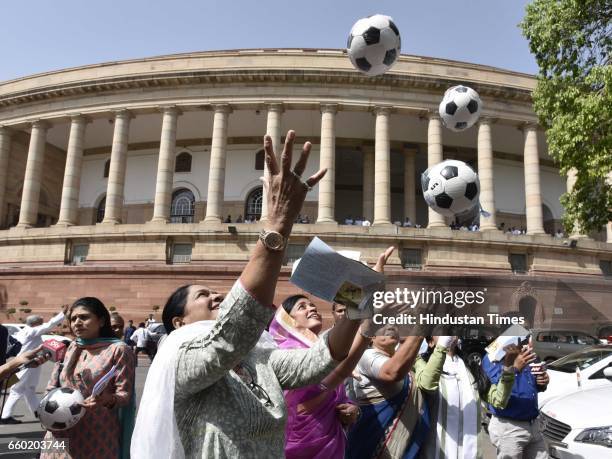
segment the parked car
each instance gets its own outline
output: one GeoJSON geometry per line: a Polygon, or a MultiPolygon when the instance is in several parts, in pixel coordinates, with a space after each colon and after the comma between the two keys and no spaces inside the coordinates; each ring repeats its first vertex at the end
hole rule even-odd
{"type": "Polygon", "coordinates": [[[598,327],[597,336],[600,340],[605,340],[608,344],[612,344],[612,324],[607,324],[605,325],[598,327]]]}
{"type": "Polygon", "coordinates": [[[546,390],[538,394],[538,399],[540,407],[544,406],[548,401],[558,396],[581,389],[588,389],[596,387],[608,386],[612,386],[612,382],[604,376],[603,372],[607,368],[612,368],[612,345],[596,345],[578,351],[553,362],[548,365],[548,372],[550,381],[546,390]],[[580,377],[580,386],[578,386],[578,381],[577,368],[579,369],[580,377]]]}
{"type": "Polygon", "coordinates": [[[151,355],[153,358],[156,354],[161,338],[166,335],[166,331],[165,326],[161,323],[156,322],[148,326],[148,330],[150,333],[151,339],[148,344],[151,355]]]}
{"type": "MultiPolygon", "coordinates": [[[[541,411],[540,420],[540,427],[546,443],[550,457],[555,459],[578,458],[601,459],[612,458],[612,411],[609,404],[612,399],[612,383],[605,386],[586,389],[580,389],[555,398],[546,403],[541,411]]],[[[608,367],[603,372],[605,378],[612,382],[612,368],[608,367]]]]}
{"type": "Polygon", "coordinates": [[[548,330],[536,329],[532,331],[532,341],[534,350],[540,359],[548,363],[589,346],[595,345],[600,343],[599,339],[584,332],[567,330],[548,330]]]}

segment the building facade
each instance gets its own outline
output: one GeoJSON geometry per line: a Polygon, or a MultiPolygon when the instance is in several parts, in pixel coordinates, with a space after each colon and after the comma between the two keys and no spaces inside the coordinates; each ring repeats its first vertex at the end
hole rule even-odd
{"type": "Polygon", "coordinates": [[[394,243],[397,247],[388,272],[398,280],[416,270],[442,276],[452,273],[565,276],[569,278],[604,279],[612,263],[612,225],[598,234],[555,238],[563,212],[558,197],[573,185],[573,176],[562,177],[547,153],[546,142],[532,108],[531,94],[536,82],[532,76],[484,66],[416,56],[402,56],[392,70],[382,77],[368,78],[353,70],[345,53],[339,50],[278,49],[221,51],[176,55],[88,66],[36,75],[0,84],[0,296],[2,307],[18,316],[20,301],[45,314],[81,296],[94,295],[135,320],[161,306],[174,287],[197,280],[225,290],[239,274],[266,218],[266,204],[260,178],[265,174],[261,136],[271,134],[276,151],[280,151],[287,129],[295,129],[299,143],[309,139],[314,146],[306,175],[323,166],[329,170],[324,180],[309,192],[300,221],[294,228],[277,298],[293,290],[288,281],[289,266],[315,235],[337,249],[360,250],[366,261],[374,261],[381,250],[394,243]],[[428,209],[420,192],[420,175],[428,166],[449,158],[465,160],[479,172],[482,205],[492,216],[479,218],[480,231],[452,231],[446,219],[428,209]],[[485,105],[478,124],[465,132],[455,133],[443,128],[436,109],[446,88],[463,83],[478,91],[485,105]],[[368,220],[373,226],[346,225],[354,220],[368,220]],[[412,228],[395,225],[409,218],[412,228]],[[509,228],[526,234],[506,234],[509,228]]]}

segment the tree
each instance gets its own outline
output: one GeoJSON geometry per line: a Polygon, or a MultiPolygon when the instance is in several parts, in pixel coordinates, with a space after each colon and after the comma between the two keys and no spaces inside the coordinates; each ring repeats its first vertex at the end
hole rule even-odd
{"type": "Polygon", "coordinates": [[[542,125],[546,130],[549,152],[559,165],[561,174],[565,175],[574,168],[576,172],[576,182],[571,193],[563,194],[561,201],[565,208],[564,223],[567,232],[572,233],[574,229],[584,233],[598,230],[612,220],[612,97],[612,69],[609,61],[612,51],[612,3],[608,0],[535,0],[526,7],[526,16],[520,25],[539,66],[538,83],[533,95],[534,107],[542,125]]]}

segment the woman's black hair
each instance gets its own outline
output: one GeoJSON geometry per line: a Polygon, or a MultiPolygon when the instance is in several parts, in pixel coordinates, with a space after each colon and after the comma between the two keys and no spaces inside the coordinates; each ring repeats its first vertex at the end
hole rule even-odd
{"type": "Polygon", "coordinates": [[[164,307],[162,314],[162,320],[167,334],[170,334],[175,328],[172,323],[173,318],[183,316],[185,312],[185,308],[189,291],[191,284],[187,284],[180,287],[173,292],[168,299],[164,307]]]}
{"type": "Polygon", "coordinates": [[[114,338],[115,336],[110,324],[110,313],[103,303],[98,298],[92,297],[83,297],[75,301],[70,308],[69,317],[72,315],[73,310],[77,307],[83,307],[104,322],[104,325],[100,328],[99,337],[104,338],[114,338]]]}
{"type": "Polygon", "coordinates": [[[304,295],[300,294],[296,294],[289,297],[284,300],[281,305],[285,311],[289,314],[297,302],[301,299],[307,299],[309,298],[304,295]]]}

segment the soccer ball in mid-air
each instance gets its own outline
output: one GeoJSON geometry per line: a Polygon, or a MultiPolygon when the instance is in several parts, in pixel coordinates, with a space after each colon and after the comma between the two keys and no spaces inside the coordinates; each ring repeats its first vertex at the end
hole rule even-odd
{"type": "Polygon", "coordinates": [[[427,169],[422,175],[421,180],[423,195],[428,205],[435,211],[446,216],[454,216],[471,210],[479,204],[479,195],[480,187],[478,175],[471,167],[462,161],[454,160],[446,160],[427,169]]]}
{"type": "Polygon", "coordinates": [[[82,394],[77,390],[64,387],[51,390],[41,401],[38,409],[39,419],[42,425],[48,430],[58,431],[68,429],[74,426],[85,414],[85,410],[81,405],[84,401],[82,394]]]}
{"type": "Polygon", "coordinates": [[[400,54],[401,44],[400,34],[391,17],[379,14],[360,19],[354,24],[349,35],[347,46],[348,55],[354,67],[369,76],[376,76],[385,73],[396,61],[400,54]]]}
{"type": "Polygon", "coordinates": [[[449,88],[445,93],[442,101],[439,106],[439,113],[446,127],[453,131],[457,132],[465,130],[472,126],[478,119],[480,115],[482,107],[481,99],[476,91],[466,86],[459,85],[449,88]]]}

